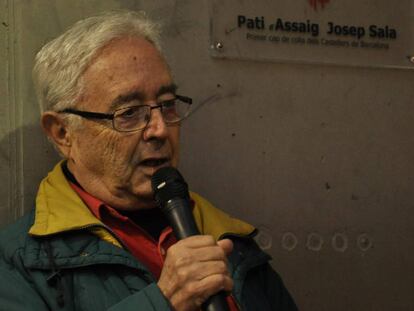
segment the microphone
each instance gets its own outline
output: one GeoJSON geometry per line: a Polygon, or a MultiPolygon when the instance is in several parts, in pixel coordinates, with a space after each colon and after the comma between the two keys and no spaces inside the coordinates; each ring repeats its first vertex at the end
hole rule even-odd
{"type": "MultiPolygon", "coordinates": [[[[196,225],[191,209],[190,202],[190,198],[188,190],[188,186],[181,174],[174,167],[163,167],[154,173],[151,180],[152,188],[157,204],[168,220],[178,240],[195,235],[199,235],[200,233],[196,225]]],[[[212,296],[203,303],[202,309],[205,311],[230,311],[226,299],[225,292],[222,291],[212,296]]]]}

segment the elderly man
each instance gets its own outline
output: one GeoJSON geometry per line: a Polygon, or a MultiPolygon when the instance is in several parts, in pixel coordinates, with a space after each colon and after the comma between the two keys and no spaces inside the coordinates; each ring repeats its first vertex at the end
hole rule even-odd
{"type": "Polygon", "coordinates": [[[280,279],[268,264],[269,256],[260,251],[252,240],[255,229],[248,224],[230,217],[212,206],[197,194],[191,193],[193,213],[201,234],[177,242],[171,228],[156,206],[151,187],[151,177],[156,170],[165,166],[177,167],[179,155],[179,137],[180,121],[187,116],[192,99],[177,94],[169,68],[160,52],[158,27],[141,13],[131,12],[112,12],[80,21],[59,37],[47,44],[37,55],[34,70],[34,78],[42,111],[41,124],[44,131],[64,158],[40,184],[35,210],[1,232],[0,239],[0,310],[81,310],[86,311],[109,310],[199,310],[208,297],[220,291],[228,293],[227,300],[230,310],[296,310],[295,305],[280,279]]]}

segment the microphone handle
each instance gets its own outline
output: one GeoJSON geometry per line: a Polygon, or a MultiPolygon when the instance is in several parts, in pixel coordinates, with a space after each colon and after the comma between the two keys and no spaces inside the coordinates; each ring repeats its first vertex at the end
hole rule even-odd
{"type": "Polygon", "coordinates": [[[195,235],[199,235],[200,233],[197,227],[192,213],[190,204],[189,200],[177,197],[172,199],[165,203],[161,208],[162,211],[167,218],[178,240],[181,240],[188,237],[195,235]]]}
{"type": "Polygon", "coordinates": [[[226,294],[223,290],[209,297],[204,303],[203,302],[202,309],[204,311],[230,311],[226,298],[226,294]]]}
{"type": "MultiPolygon", "coordinates": [[[[162,212],[165,214],[178,240],[195,235],[199,235],[200,233],[196,225],[191,209],[189,200],[181,198],[174,198],[165,203],[161,208],[162,212]]],[[[223,290],[209,297],[203,304],[201,309],[204,311],[230,311],[226,299],[226,294],[223,290]]]]}

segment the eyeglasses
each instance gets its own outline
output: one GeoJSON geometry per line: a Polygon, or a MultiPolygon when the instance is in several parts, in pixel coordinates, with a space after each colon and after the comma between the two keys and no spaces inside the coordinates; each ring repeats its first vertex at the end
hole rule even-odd
{"type": "Polygon", "coordinates": [[[154,106],[148,105],[137,105],[116,109],[112,114],[84,111],[68,108],[57,112],[60,113],[65,113],[77,115],[87,119],[110,120],[112,121],[112,127],[119,132],[129,132],[141,130],[147,127],[148,124],[151,119],[151,113],[153,109],[160,109],[164,122],[168,124],[174,124],[180,122],[188,116],[192,102],[192,99],[188,97],[179,95],[175,95],[174,99],[163,101],[154,106]]]}

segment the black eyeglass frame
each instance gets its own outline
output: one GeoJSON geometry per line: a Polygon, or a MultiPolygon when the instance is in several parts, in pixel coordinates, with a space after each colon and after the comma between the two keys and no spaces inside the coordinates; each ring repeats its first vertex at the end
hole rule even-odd
{"type": "MultiPolygon", "coordinates": [[[[129,132],[138,131],[146,128],[151,118],[151,113],[153,109],[159,108],[162,110],[164,104],[172,100],[166,100],[154,106],[144,104],[140,105],[136,105],[128,107],[124,107],[117,109],[112,114],[94,112],[78,110],[70,108],[64,109],[56,112],[61,113],[65,113],[77,115],[84,118],[89,119],[111,120],[113,129],[120,132],[129,132]],[[132,107],[150,107],[150,116],[147,122],[146,126],[138,129],[128,130],[120,130],[115,127],[114,122],[115,116],[117,111],[129,108],[132,107]]],[[[186,96],[178,95],[176,94],[174,99],[178,99],[185,103],[187,103],[190,107],[192,104],[192,98],[186,96]]],[[[180,119],[176,121],[171,121],[163,120],[168,124],[174,124],[179,122],[185,119],[189,114],[180,119]]]]}

